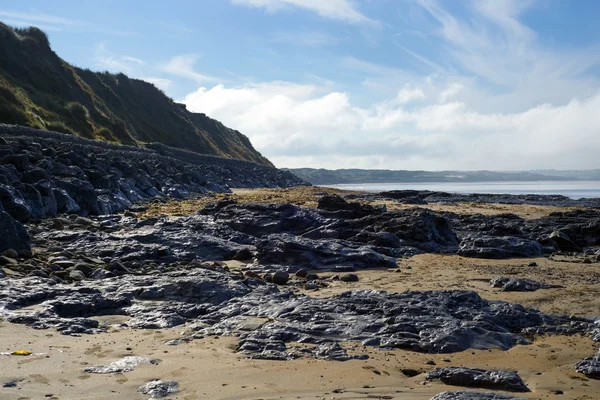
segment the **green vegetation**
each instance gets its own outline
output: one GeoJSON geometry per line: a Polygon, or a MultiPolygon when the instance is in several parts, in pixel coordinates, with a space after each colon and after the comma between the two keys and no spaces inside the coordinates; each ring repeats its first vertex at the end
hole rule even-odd
{"type": "Polygon", "coordinates": [[[271,165],[269,161],[253,148],[247,137],[202,114],[191,113],[181,104],[176,103],[153,85],[144,81],[130,78],[123,74],[100,73],[75,67],[61,59],[51,50],[47,34],[36,28],[17,29],[0,23],[0,122],[62,132],[88,138],[133,145],[155,142],[200,153],[246,160],[271,165]]]}

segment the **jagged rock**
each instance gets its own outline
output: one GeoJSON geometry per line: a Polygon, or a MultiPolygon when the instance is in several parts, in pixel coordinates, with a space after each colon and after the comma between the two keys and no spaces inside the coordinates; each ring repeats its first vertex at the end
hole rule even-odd
{"type": "Polygon", "coordinates": [[[13,218],[0,207],[0,252],[10,249],[19,251],[22,250],[31,250],[31,238],[22,224],[13,218]]]}
{"type": "Polygon", "coordinates": [[[465,237],[462,241],[457,254],[466,257],[498,259],[517,257],[538,257],[543,255],[543,250],[541,245],[536,241],[521,238],[504,236],[505,237],[495,237],[475,234],[465,237]]]}
{"type": "Polygon", "coordinates": [[[500,393],[488,392],[460,391],[449,391],[440,393],[431,398],[430,400],[527,400],[523,398],[505,394],[500,393]]]}
{"type": "Polygon", "coordinates": [[[274,234],[260,239],[257,243],[257,260],[262,264],[274,264],[300,266],[307,266],[313,269],[319,269],[329,265],[336,265],[348,263],[363,268],[375,267],[388,268],[397,266],[394,258],[379,253],[366,246],[356,245],[346,241],[337,241],[331,240],[325,241],[312,239],[286,234],[274,234]]]}
{"type": "Polygon", "coordinates": [[[541,289],[561,288],[561,285],[556,285],[548,284],[529,279],[523,278],[513,277],[497,276],[490,281],[490,285],[493,287],[502,289],[502,291],[535,291],[541,289]]]}
{"type": "Polygon", "coordinates": [[[596,379],[600,379],[600,351],[593,357],[591,357],[577,363],[575,366],[576,371],[585,375],[590,378],[596,379]]]}
{"type": "Polygon", "coordinates": [[[427,374],[426,380],[439,380],[448,385],[462,386],[501,390],[519,392],[528,392],[530,391],[520,377],[515,371],[488,370],[459,367],[449,367],[445,368],[439,368],[427,374]]]}
{"type": "Polygon", "coordinates": [[[144,364],[150,364],[154,365],[158,364],[161,360],[144,357],[134,356],[127,356],[119,360],[114,361],[108,364],[97,366],[84,368],[83,371],[89,373],[108,374],[129,372],[134,370],[138,366],[144,364]]]}
{"type": "Polygon", "coordinates": [[[385,206],[374,207],[369,205],[363,204],[356,202],[349,203],[345,199],[338,195],[334,194],[335,195],[327,195],[320,198],[318,204],[318,209],[335,213],[335,218],[361,218],[368,215],[376,213],[381,213],[386,211],[385,206]]]}
{"type": "Polygon", "coordinates": [[[152,398],[161,398],[166,397],[177,392],[178,390],[178,382],[173,380],[154,380],[143,385],[138,388],[138,392],[148,395],[152,398]]]}
{"type": "Polygon", "coordinates": [[[581,252],[582,250],[580,246],[572,242],[567,234],[559,230],[553,232],[549,235],[549,239],[555,242],[559,249],[563,251],[568,251],[581,252]]]}

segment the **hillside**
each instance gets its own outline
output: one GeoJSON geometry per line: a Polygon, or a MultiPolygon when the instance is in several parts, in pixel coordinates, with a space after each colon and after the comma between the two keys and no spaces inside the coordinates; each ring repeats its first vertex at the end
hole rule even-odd
{"type": "Polygon", "coordinates": [[[132,145],[156,142],[200,153],[252,161],[267,165],[273,165],[255,149],[247,137],[240,133],[203,114],[189,112],[184,105],[176,103],[153,85],[144,81],[130,78],[123,74],[101,73],[75,67],[60,58],[52,51],[46,34],[37,28],[18,29],[10,27],[0,22],[0,122],[72,134],[87,138],[132,145]]]}
{"type": "Polygon", "coordinates": [[[520,172],[471,171],[423,171],[389,170],[343,169],[333,170],[306,168],[288,169],[301,179],[316,185],[343,184],[372,183],[393,183],[416,182],[474,182],[497,181],[534,181],[579,179],[573,176],[545,173],[537,173],[524,171],[520,172]]]}

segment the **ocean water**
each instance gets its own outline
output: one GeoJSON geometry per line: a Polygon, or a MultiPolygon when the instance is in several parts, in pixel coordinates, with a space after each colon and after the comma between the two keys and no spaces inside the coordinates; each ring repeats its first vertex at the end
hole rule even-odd
{"type": "Polygon", "coordinates": [[[562,195],[573,199],[588,198],[600,198],[600,181],[530,181],[526,182],[518,181],[507,181],[503,182],[435,182],[413,183],[374,183],[354,184],[324,185],[324,186],[348,190],[357,190],[379,192],[379,191],[400,190],[421,190],[440,191],[452,193],[480,193],[503,194],[529,194],[562,195]]]}

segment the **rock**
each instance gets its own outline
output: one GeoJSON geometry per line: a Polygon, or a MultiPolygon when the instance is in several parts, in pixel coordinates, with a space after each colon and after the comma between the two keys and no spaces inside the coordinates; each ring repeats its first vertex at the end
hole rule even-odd
{"type": "Polygon", "coordinates": [[[339,195],[333,194],[335,195],[327,195],[320,198],[318,204],[318,209],[331,212],[336,212],[336,217],[341,218],[360,218],[375,213],[380,213],[385,212],[385,207],[375,207],[357,202],[349,203],[339,195]]]}
{"type": "Polygon", "coordinates": [[[297,271],[295,275],[298,277],[302,278],[306,278],[308,274],[308,273],[305,269],[301,269],[297,271]]]}
{"type": "Polygon", "coordinates": [[[475,234],[465,237],[461,243],[457,254],[466,257],[484,258],[493,259],[498,259],[518,257],[538,257],[543,255],[543,251],[542,247],[537,241],[515,237],[495,237],[475,234]]]}
{"type": "Polygon", "coordinates": [[[497,276],[490,281],[490,285],[493,287],[502,289],[502,291],[518,291],[522,292],[527,291],[535,291],[541,289],[561,288],[562,286],[558,285],[554,285],[538,282],[530,279],[513,277],[497,276]]]}
{"type": "Polygon", "coordinates": [[[584,264],[591,264],[593,263],[591,259],[587,257],[585,258],[581,261],[584,264]]]}
{"type": "Polygon", "coordinates": [[[549,235],[549,239],[555,242],[559,249],[563,251],[567,251],[580,252],[582,251],[581,247],[573,242],[571,240],[567,234],[559,230],[556,230],[549,235]]]}
{"type": "Polygon", "coordinates": [[[530,262],[529,264],[528,262],[528,267],[536,267],[539,265],[535,262],[530,262]]]}
{"type": "Polygon", "coordinates": [[[329,265],[337,265],[347,263],[358,265],[363,268],[374,267],[396,267],[396,259],[377,252],[366,246],[356,245],[345,241],[323,240],[317,240],[286,234],[274,234],[260,239],[257,244],[257,259],[261,264],[296,265],[308,266],[312,269],[324,269],[329,265]]]}
{"type": "Polygon", "coordinates": [[[73,269],[79,271],[83,273],[85,277],[87,277],[91,276],[94,271],[96,270],[94,266],[87,264],[79,263],[74,266],[73,269]]]}
{"type": "Polygon", "coordinates": [[[438,394],[429,400],[527,400],[523,398],[505,394],[492,392],[484,392],[462,391],[456,391],[450,392],[443,392],[438,394]]]}
{"type": "Polygon", "coordinates": [[[70,278],[76,281],[80,281],[85,279],[86,278],[85,274],[81,271],[77,270],[73,270],[69,272],[69,278],[70,278]]]}
{"type": "Polygon", "coordinates": [[[287,272],[281,271],[276,271],[272,276],[272,282],[279,285],[286,285],[289,279],[289,275],[287,272]]]}
{"type": "Polygon", "coordinates": [[[22,250],[31,250],[31,238],[21,223],[17,221],[4,211],[0,211],[0,252],[6,251],[10,249],[19,251],[22,250]]]}
{"type": "Polygon", "coordinates": [[[0,256],[0,265],[17,265],[18,263],[19,262],[14,259],[10,258],[6,256],[0,256]]]}
{"type": "Polygon", "coordinates": [[[145,357],[133,356],[127,356],[120,359],[112,362],[108,364],[97,366],[84,368],[83,371],[89,373],[105,374],[122,373],[133,371],[137,366],[145,364],[151,364],[156,365],[161,361],[157,359],[153,359],[145,357]]]}
{"type": "Polygon", "coordinates": [[[253,271],[245,271],[243,275],[249,278],[256,279],[261,279],[262,281],[262,277],[257,273],[253,271]]]}
{"type": "Polygon", "coordinates": [[[416,370],[407,368],[404,368],[399,371],[405,376],[410,377],[414,377],[421,374],[421,372],[416,370]]]}
{"type": "Polygon", "coordinates": [[[235,260],[241,261],[245,261],[250,259],[253,257],[252,253],[249,249],[245,248],[238,251],[237,252],[233,258],[235,260]]]}
{"type": "Polygon", "coordinates": [[[585,375],[589,378],[596,379],[600,379],[600,350],[594,357],[586,358],[585,360],[578,362],[575,366],[576,371],[585,375]]]}
{"type": "Polygon", "coordinates": [[[154,380],[143,385],[138,388],[138,392],[148,395],[152,398],[161,398],[166,397],[177,392],[178,390],[178,382],[173,380],[154,380]]]}
{"type": "Polygon", "coordinates": [[[530,391],[517,373],[513,371],[485,370],[460,367],[449,367],[445,368],[439,368],[427,374],[426,380],[440,380],[444,383],[450,385],[473,387],[500,390],[519,392],[528,392],[530,391]]]}
{"type": "Polygon", "coordinates": [[[348,274],[344,274],[340,275],[339,279],[344,282],[355,282],[359,281],[359,279],[358,275],[350,273],[346,273],[348,274]]]}
{"type": "Polygon", "coordinates": [[[19,253],[15,250],[11,248],[10,248],[5,251],[4,251],[3,255],[9,258],[15,259],[15,258],[19,257],[19,253]]]}
{"type": "Polygon", "coordinates": [[[309,281],[318,280],[319,278],[320,277],[316,274],[314,273],[310,273],[305,276],[306,280],[309,281]]]}
{"type": "Polygon", "coordinates": [[[96,269],[91,273],[90,278],[96,280],[111,278],[116,276],[115,274],[109,271],[101,269],[96,269]]]}

